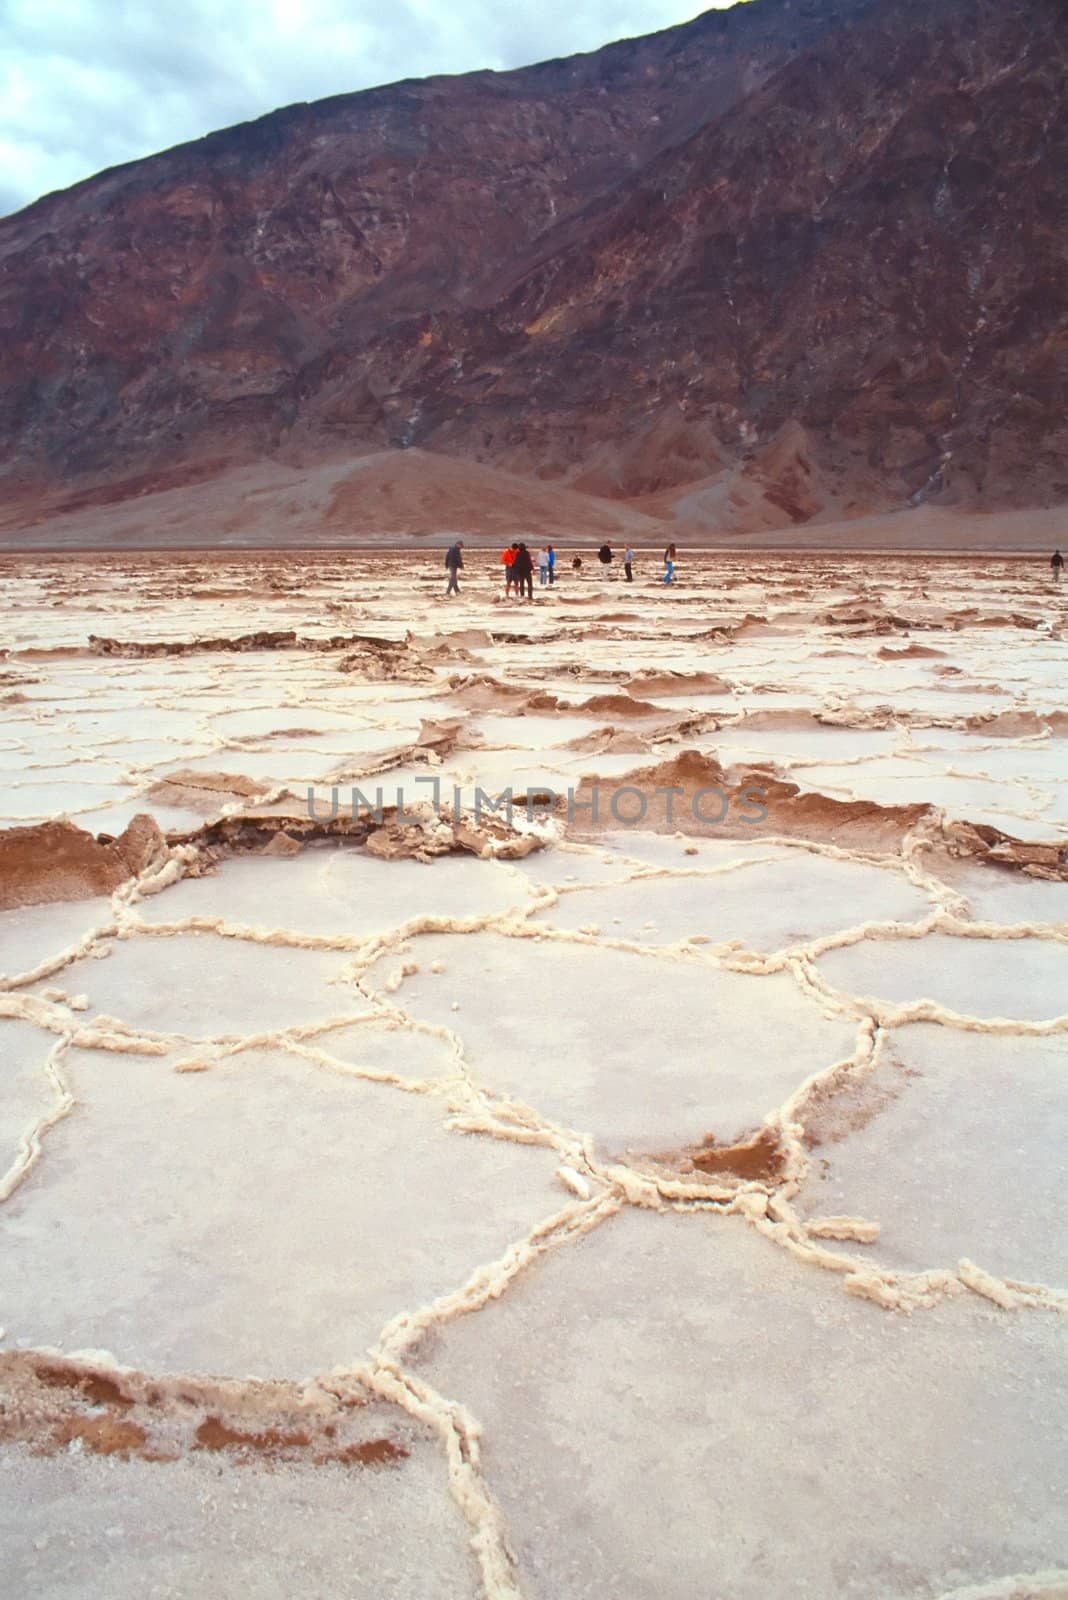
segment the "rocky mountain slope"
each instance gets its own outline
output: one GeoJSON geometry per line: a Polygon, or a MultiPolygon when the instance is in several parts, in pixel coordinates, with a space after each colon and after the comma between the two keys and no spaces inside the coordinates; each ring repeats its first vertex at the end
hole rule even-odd
{"type": "Polygon", "coordinates": [[[694,530],[772,528],[926,502],[991,508],[1068,499],[1068,9],[1061,0],[753,0],[656,35],[519,71],[412,82],[289,109],[94,178],[0,221],[0,491],[11,504],[72,505],[168,487],[268,456],[292,466],[413,446],[620,500],[694,530]]]}

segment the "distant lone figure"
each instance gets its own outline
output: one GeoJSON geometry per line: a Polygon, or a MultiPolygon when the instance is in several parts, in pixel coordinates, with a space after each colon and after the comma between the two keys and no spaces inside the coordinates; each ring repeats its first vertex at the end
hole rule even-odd
{"type": "Polygon", "coordinates": [[[600,548],[598,552],[598,558],[604,567],[608,567],[611,563],[613,559],[613,554],[610,546],[606,541],[600,548]]]}
{"type": "Polygon", "coordinates": [[[457,541],[447,549],[445,557],[445,565],[449,574],[446,597],[453,594],[459,594],[458,573],[464,566],[462,554],[463,541],[457,541]]]}
{"type": "Polygon", "coordinates": [[[1053,579],[1057,583],[1061,582],[1064,559],[1058,547],[1051,558],[1050,563],[1053,579]]]}
{"type": "Polygon", "coordinates": [[[527,600],[533,601],[533,563],[531,555],[525,544],[521,542],[515,553],[510,570],[517,597],[522,596],[525,590],[527,600]]]}
{"type": "Polygon", "coordinates": [[[633,577],[632,565],[635,558],[633,549],[628,546],[624,553],[623,562],[625,578],[627,582],[633,582],[633,577]]]}
{"type": "Polygon", "coordinates": [[[583,563],[580,557],[577,556],[572,559],[572,570],[577,573],[581,571],[583,563]]]}
{"type": "Polygon", "coordinates": [[[664,565],[665,569],[663,581],[667,586],[673,582],[675,568],[676,552],[676,546],[672,543],[666,548],[664,556],[664,565]]]}

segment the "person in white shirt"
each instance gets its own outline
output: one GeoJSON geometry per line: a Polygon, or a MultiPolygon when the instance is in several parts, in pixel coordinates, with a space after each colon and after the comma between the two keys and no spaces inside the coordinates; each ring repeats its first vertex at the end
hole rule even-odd
{"type": "Polygon", "coordinates": [[[543,547],[538,554],[539,586],[547,586],[550,579],[551,558],[548,547],[543,547]]]}
{"type": "Polygon", "coordinates": [[[634,550],[628,546],[625,551],[623,561],[626,582],[633,582],[632,564],[635,558],[634,550]]]}

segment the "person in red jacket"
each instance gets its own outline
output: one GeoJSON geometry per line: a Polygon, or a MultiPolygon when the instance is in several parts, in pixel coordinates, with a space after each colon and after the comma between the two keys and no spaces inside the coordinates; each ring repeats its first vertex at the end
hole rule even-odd
{"type": "Polygon", "coordinates": [[[500,559],[505,569],[505,593],[506,597],[511,593],[513,581],[512,569],[515,557],[519,547],[514,541],[501,555],[500,559]]]}

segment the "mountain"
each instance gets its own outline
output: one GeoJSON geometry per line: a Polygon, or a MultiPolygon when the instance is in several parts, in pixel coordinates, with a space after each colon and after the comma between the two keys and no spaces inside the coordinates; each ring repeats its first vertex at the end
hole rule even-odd
{"type": "Polygon", "coordinates": [[[412,448],[559,485],[697,531],[768,529],[928,503],[990,509],[1068,500],[1068,8],[1062,0],[753,0],[664,32],[515,72],[428,79],[297,106],[103,174],[0,220],[0,494],[10,508],[64,509],[172,488],[270,458],[292,470],[412,448]]]}

